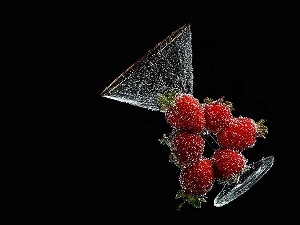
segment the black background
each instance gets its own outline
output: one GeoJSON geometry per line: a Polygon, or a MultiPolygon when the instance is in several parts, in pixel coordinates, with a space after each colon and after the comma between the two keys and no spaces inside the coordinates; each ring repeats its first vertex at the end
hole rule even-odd
{"type": "MultiPolygon", "coordinates": [[[[3,7],[7,38],[6,44],[12,48],[6,58],[18,63],[18,68],[12,67],[11,74],[17,85],[24,86],[24,82],[29,82],[23,97],[39,108],[30,114],[37,122],[36,129],[39,142],[34,144],[39,150],[37,163],[41,169],[33,168],[32,180],[38,181],[39,186],[32,189],[38,193],[37,209],[44,220],[50,220],[62,215],[64,221],[75,221],[103,223],[103,221],[116,222],[177,222],[214,224],[218,222],[233,223],[268,221],[272,222],[289,217],[295,194],[291,156],[293,141],[294,110],[295,86],[295,73],[292,69],[293,61],[295,23],[293,7],[284,5],[252,5],[154,6],[121,6],[79,5],[11,5],[3,7]],[[191,23],[193,55],[194,96],[201,100],[206,97],[216,98],[223,96],[234,104],[234,115],[251,117],[255,120],[266,119],[269,132],[266,139],[259,139],[253,148],[244,152],[250,162],[274,155],[275,163],[268,173],[248,191],[228,205],[218,208],[213,205],[213,199],[222,188],[216,184],[200,210],[185,204],[181,211],[176,210],[180,201],[175,199],[175,194],[179,190],[178,169],[168,161],[169,149],[159,144],[158,139],[171,130],[164,120],[163,114],[101,97],[100,93],[120,74],[168,35],[186,23],[191,23]],[[20,76],[14,75],[14,68],[23,70],[20,76]]],[[[35,218],[35,212],[26,215],[35,218]]],[[[213,152],[208,149],[206,154],[213,152]]]]}

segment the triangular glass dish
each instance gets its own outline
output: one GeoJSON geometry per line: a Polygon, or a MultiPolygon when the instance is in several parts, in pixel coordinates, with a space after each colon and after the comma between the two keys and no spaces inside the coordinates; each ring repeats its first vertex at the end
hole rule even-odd
{"type": "Polygon", "coordinates": [[[140,107],[149,109],[155,111],[160,111],[157,100],[157,93],[165,94],[172,90],[179,92],[193,94],[193,78],[192,55],[191,30],[190,24],[186,24],[173,32],[167,37],[150,50],[139,60],[132,65],[113,81],[101,94],[101,96],[140,107]]]}

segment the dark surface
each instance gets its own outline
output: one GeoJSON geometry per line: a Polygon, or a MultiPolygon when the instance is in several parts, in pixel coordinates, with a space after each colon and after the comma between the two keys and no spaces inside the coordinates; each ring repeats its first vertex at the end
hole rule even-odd
{"type": "Polygon", "coordinates": [[[44,128],[52,134],[45,138],[43,144],[48,158],[53,169],[47,169],[43,176],[50,188],[49,193],[42,203],[53,205],[45,214],[45,218],[53,219],[58,215],[63,215],[65,221],[72,220],[101,223],[105,221],[116,222],[120,220],[124,222],[155,222],[166,221],[172,223],[181,222],[203,224],[256,222],[263,221],[275,222],[289,216],[293,196],[297,194],[288,186],[295,182],[290,178],[293,165],[290,161],[290,153],[293,149],[291,129],[292,111],[289,107],[295,94],[294,70],[292,71],[293,34],[296,29],[292,7],[282,5],[248,6],[151,6],[146,7],[128,6],[101,6],[95,5],[59,6],[49,5],[47,6],[22,6],[5,8],[12,26],[8,26],[10,35],[8,39],[13,40],[18,59],[28,59],[28,53],[33,54],[23,68],[31,72],[26,79],[36,84],[28,96],[33,96],[47,114],[40,120],[44,128]],[[169,148],[159,144],[158,139],[170,131],[162,113],[150,111],[123,103],[100,97],[100,93],[120,74],[168,35],[185,23],[191,23],[193,54],[194,84],[194,96],[201,100],[206,97],[216,98],[223,96],[235,106],[234,114],[250,117],[255,120],[266,119],[269,132],[266,139],[259,139],[254,148],[245,151],[246,157],[252,162],[271,155],[275,157],[275,164],[266,175],[247,192],[229,204],[219,208],[213,206],[213,200],[222,187],[217,185],[208,194],[208,199],[199,210],[185,204],[180,212],[176,210],[180,201],[175,199],[175,194],[179,190],[178,169],[168,161],[169,148]]]}

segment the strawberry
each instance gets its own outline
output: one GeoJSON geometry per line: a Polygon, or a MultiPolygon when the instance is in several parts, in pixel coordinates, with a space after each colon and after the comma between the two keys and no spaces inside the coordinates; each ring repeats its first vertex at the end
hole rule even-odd
{"type": "Polygon", "coordinates": [[[176,165],[181,168],[187,167],[193,164],[197,161],[202,157],[204,151],[205,143],[204,139],[197,133],[192,133],[187,131],[181,130],[173,130],[169,137],[164,136],[164,139],[161,139],[161,144],[167,144],[169,147],[171,151],[171,161],[176,165]]]}
{"type": "Polygon", "coordinates": [[[205,118],[206,122],[206,130],[207,130],[213,133],[216,133],[227,126],[233,117],[232,113],[233,107],[232,108],[232,103],[228,101],[224,102],[224,96],[216,100],[213,100],[209,98],[205,98],[204,101],[205,118]]]}
{"type": "MultiPolygon", "coordinates": [[[[197,208],[201,207],[201,202],[206,202],[205,198],[207,193],[212,189],[215,179],[212,164],[210,159],[205,157],[201,157],[197,162],[190,166],[182,169],[180,172],[179,179],[180,185],[182,189],[177,193],[176,197],[177,199],[181,198],[186,202],[190,203],[192,205],[197,208]]],[[[182,204],[178,207],[180,208],[182,204]]]]}
{"type": "Polygon", "coordinates": [[[240,173],[241,174],[247,168],[246,166],[247,160],[242,153],[229,149],[217,149],[210,158],[214,172],[215,178],[219,183],[231,183],[237,181],[238,181],[240,173]]]}
{"type": "Polygon", "coordinates": [[[168,124],[170,124],[173,128],[182,129],[188,131],[200,133],[204,130],[205,126],[204,108],[200,103],[197,98],[190,94],[171,92],[166,95],[158,94],[158,100],[160,109],[165,112],[165,118],[168,124]]]}
{"type": "Polygon", "coordinates": [[[228,126],[218,132],[216,135],[217,140],[221,148],[228,148],[240,152],[248,148],[252,148],[255,145],[257,138],[264,138],[268,131],[267,127],[263,124],[266,120],[260,120],[257,122],[250,118],[240,116],[232,119],[228,126]]]}

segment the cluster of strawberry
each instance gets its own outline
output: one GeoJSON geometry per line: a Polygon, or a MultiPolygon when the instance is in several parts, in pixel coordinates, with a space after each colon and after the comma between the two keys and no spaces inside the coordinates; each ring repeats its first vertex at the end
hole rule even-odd
{"type": "Polygon", "coordinates": [[[241,174],[248,169],[247,160],[242,153],[245,149],[250,148],[254,146],[258,137],[264,138],[268,131],[263,119],[257,122],[250,118],[241,116],[237,117],[232,115],[233,108],[232,103],[228,101],[224,101],[224,96],[216,100],[205,98],[200,104],[199,100],[190,94],[172,92],[165,95],[158,94],[159,107],[164,113],[166,121],[172,128],[172,132],[168,135],[164,134],[163,138],[159,139],[160,143],[169,146],[170,152],[169,161],[173,163],[180,169],[179,180],[182,189],[176,194],[176,199],[183,199],[183,202],[179,205],[178,210],[186,202],[199,209],[202,202],[206,202],[207,194],[212,188],[215,182],[222,184],[237,182],[241,174]],[[215,139],[219,147],[215,149],[210,157],[203,155],[206,142],[204,134],[210,133],[215,139]]]}

